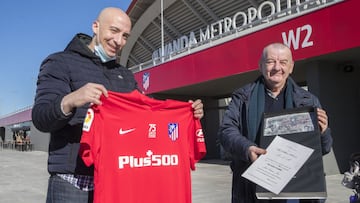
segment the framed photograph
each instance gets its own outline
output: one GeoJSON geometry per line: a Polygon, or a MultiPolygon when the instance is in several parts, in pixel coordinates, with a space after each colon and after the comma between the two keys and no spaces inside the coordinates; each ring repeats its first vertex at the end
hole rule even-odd
{"type": "Polygon", "coordinates": [[[314,151],[309,158],[296,174],[279,194],[274,194],[258,185],[256,188],[256,194],[258,199],[326,199],[327,195],[325,177],[324,171],[320,138],[320,131],[318,123],[316,107],[303,107],[298,108],[288,109],[277,112],[268,112],[263,114],[263,118],[261,126],[261,135],[259,139],[260,147],[265,148],[271,143],[275,136],[279,136],[313,149],[314,151]]]}

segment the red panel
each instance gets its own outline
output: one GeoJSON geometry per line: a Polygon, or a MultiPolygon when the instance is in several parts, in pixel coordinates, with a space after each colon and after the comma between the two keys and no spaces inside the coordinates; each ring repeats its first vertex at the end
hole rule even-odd
{"type": "Polygon", "coordinates": [[[22,111],[21,111],[10,116],[6,117],[0,119],[0,126],[3,127],[9,125],[16,124],[28,121],[31,121],[31,115],[32,109],[27,109],[22,111]]]}
{"type": "Polygon", "coordinates": [[[282,32],[286,33],[287,37],[291,31],[296,37],[297,29],[299,34],[299,46],[297,49],[291,44],[295,60],[300,60],[347,49],[360,46],[360,31],[357,20],[356,14],[360,5],[360,0],[348,0],[334,5],[262,30],[205,50],[168,62],[150,69],[144,70],[135,74],[135,76],[139,83],[140,88],[142,88],[142,78],[144,73],[150,73],[150,86],[144,93],[152,93],[216,79],[257,69],[258,61],[262,50],[264,46],[272,42],[283,42],[282,32]],[[306,47],[302,47],[303,42],[308,42],[313,44],[311,46],[304,44],[306,47]]]}
{"type": "Polygon", "coordinates": [[[126,12],[128,15],[133,8],[137,2],[137,0],[132,0],[127,10],[126,11],[126,12]]]}

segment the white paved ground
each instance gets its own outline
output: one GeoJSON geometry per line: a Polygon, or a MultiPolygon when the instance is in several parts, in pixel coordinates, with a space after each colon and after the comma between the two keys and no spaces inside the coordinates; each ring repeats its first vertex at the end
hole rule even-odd
{"type": "MultiPolygon", "coordinates": [[[[38,203],[45,202],[48,174],[46,170],[47,158],[47,153],[40,151],[23,152],[5,149],[0,150],[0,203],[38,203]]],[[[205,161],[197,164],[197,170],[192,173],[193,203],[226,203],[230,202],[231,179],[231,172],[228,166],[222,162],[205,161]]],[[[326,176],[328,191],[328,199],[325,203],[348,203],[352,191],[344,187],[340,183],[343,176],[342,174],[326,176]]]]}

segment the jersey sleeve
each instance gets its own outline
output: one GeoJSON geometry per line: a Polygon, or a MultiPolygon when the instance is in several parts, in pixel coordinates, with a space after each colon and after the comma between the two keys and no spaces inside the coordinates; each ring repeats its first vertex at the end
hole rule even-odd
{"type": "Polygon", "coordinates": [[[96,116],[94,112],[95,112],[93,108],[89,108],[86,115],[83,125],[82,138],[81,136],[79,155],[87,166],[91,166],[94,163],[95,155],[96,150],[98,141],[96,139],[95,133],[93,132],[96,132],[95,127],[96,129],[95,116],[96,116]]]}
{"type": "Polygon", "coordinates": [[[202,132],[202,127],[199,119],[194,119],[194,124],[192,130],[191,128],[190,136],[191,134],[190,141],[190,166],[191,170],[195,170],[195,164],[199,161],[205,156],[206,152],[206,148],[203,131],[202,132]]]}

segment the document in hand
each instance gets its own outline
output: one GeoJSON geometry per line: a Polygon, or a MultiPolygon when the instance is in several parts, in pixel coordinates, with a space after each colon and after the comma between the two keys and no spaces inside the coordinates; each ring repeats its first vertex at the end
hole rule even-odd
{"type": "Polygon", "coordinates": [[[274,193],[258,185],[256,189],[256,194],[258,199],[326,199],[326,187],[321,147],[320,134],[317,117],[317,112],[316,108],[310,107],[302,107],[300,108],[287,109],[279,112],[264,113],[261,131],[261,135],[259,140],[261,148],[267,148],[275,137],[279,136],[314,150],[310,156],[296,174],[291,179],[287,185],[283,188],[279,194],[274,193]]]}
{"type": "Polygon", "coordinates": [[[259,157],[242,175],[242,176],[274,193],[275,194],[279,194],[281,191],[297,172],[309,157],[314,150],[294,142],[288,140],[279,136],[276,136],[267,149],[267,153],[259,157]]]}

